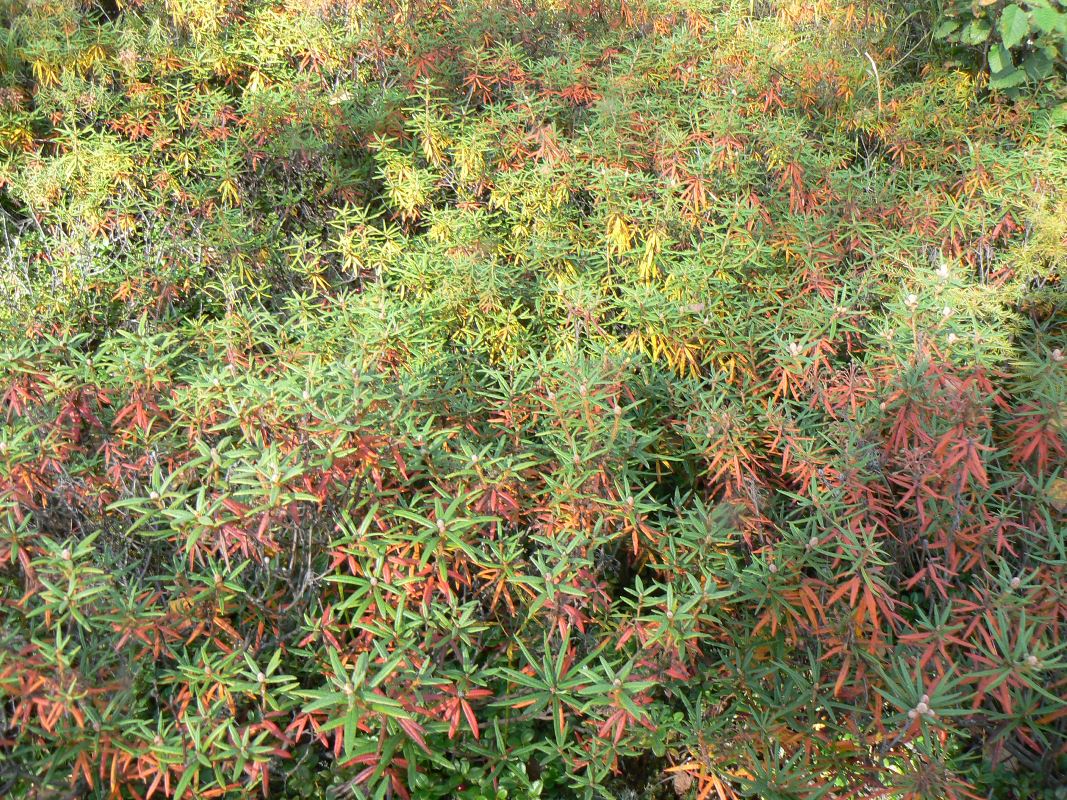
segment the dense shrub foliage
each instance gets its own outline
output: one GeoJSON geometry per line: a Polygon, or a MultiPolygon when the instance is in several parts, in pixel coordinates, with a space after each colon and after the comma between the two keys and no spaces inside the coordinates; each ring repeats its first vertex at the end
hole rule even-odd
{"type": "MultiPolygon", "coordinates": [[[[1061,279],[1067,255],[1067,118],[1055,69],[1007,99],[981,74],[954,70],[904,11],[828,0],[456,0],[452,3],[345,0],[0,0],[0,783],[2,797],[720,798],[1062,798],[1065,780],[1067,588],[1067,317],[1061,279]]],[[[1052,4],[1024,3],[1030,29],[1046,28],[1052,4]]]]}
{"type": "Polygon", "coordinates": [[[997,0],[948,0],[943,11],[943,17],[935,32],[936,37],[982,53],[990,72],[989,86],[1009,91],[1029,81],[1043,81],[1058,72],[1062,75],[1067,67],[1067,2],[1063,0],[1024,0],[1020,3],[997,0]]]}

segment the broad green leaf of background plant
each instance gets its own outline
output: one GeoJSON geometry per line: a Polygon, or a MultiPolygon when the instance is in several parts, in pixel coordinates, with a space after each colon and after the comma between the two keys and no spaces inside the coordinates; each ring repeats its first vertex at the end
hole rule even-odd
{"type": "Polygon", "coordinates": [[[1020,43],[1029,32],[1028,14],[1016,4],[1010,4],[1003,9],[998,26],[1004,46],[1010,49],[1020,43]]]}

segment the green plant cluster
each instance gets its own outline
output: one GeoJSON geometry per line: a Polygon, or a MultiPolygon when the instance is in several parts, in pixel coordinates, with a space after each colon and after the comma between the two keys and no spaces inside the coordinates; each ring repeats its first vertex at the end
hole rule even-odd
{"type": "MultiPolygon", "coordinates": [[[[0,797],[39,798],[249,797],[834,799],[1063,798],[1067,777],[1067,296],[1067,118],[1056,73],[1009,98],[978,76],[947,66],[904,10],[833,0],[456,0],[446,3],[357,0],[0,0],[0,797]]],[[[999,39],[1009,52],[1025,42],[1010,21],[999,39]]]]}
{"type": "Polygon", "coordinates": [[[990,88],[1010,90],[1027,82],[1039,82],[1051,79],[1057,72],[1062,76],[1067,66],[1067,4],[1060,0],[1027,0],[1005,3],[1000,0],[952,0],[940,11],[943,19],[934,31],[937,39],[981,50],[990,73],[990,88]]]}

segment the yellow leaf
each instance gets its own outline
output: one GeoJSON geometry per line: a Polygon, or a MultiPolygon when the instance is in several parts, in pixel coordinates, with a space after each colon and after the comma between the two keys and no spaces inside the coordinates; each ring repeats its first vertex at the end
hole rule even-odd
{"type": "Polygon", "coordinates": [[[1060,512],[1067,512],[1067,478],[1062,477],[1058,477],[1050,483],[1047,492],[1050,504],[1060,512]]]}
{"type": "Polygon", "coordinates": [[[220,183],[218,188],[222,198],[223,202],[230,206],[236,206],[240,205],[240,198],[236,184],[232,179],[227,178],[220,183]]]}
{"type": "Polygon", "coordinates": [[[58,71],[54,66],[42,61],[33,61],[31,68],[32,73],[36,81],[44,87],[59,83],[59,75],[58,71]]]}
{"type": "Polygon", "coordinates": [[[253,93],[262,89],[265,85],[265,80],[261,71],[257,69],[253,69],[249,76],[245,91],[248,93],[253,93]]]}
{"type": "Polygon", "coordinates": [[[631,227],[624,218],[617,214],[612,214],[608,220],[606,232],[609,246],[609,253],[613,250],[618,254],[622,254],[628,252],[631,246],[633,235],[633,231],[631,227]]]}

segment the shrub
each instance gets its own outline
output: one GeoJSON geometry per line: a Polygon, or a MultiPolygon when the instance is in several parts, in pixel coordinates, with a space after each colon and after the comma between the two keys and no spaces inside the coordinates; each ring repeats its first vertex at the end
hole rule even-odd
{"type": "Polygon", "coordinates": [[[935,30],[935,37],[960,45],[981,50],[982,60],[990,72],[989,86],[994,89],[1009,90],[1031,81],[1045,81],[1058,72],[1062,75],[1067,63],[1067,7],[1058,0],[1037,0],[1019,3],[981,0],[970,2],[955,0],[942,9],[943,19],[935,30]]]}
{"type": "Polygon", "coordinates": [[[0,225],[5,230],[0,286],[0,795],[18,797],[723,798],[1059,798],[1064,784],[1067,456],[1063,273],[1067,240],[1067,136],[1055,78],[1011,97],[978,98],[978,81],[910,50],[895,11],[833,2],[393,2],[148,0],[100,6],[64,0],[0,1],[0,225]]]}

